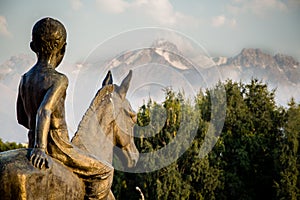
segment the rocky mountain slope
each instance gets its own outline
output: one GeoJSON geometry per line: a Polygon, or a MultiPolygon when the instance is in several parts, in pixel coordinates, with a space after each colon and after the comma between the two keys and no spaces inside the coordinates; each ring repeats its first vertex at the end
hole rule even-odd
{"type": "Polygon", "coordinates": [[[293,57],[281,54],[277,54],[273,56],[258,49],[243,49],[239,54],[233,57],[227,59],[226,62],[218,66],[224,75],[230,77],[229,73],[233,71],[239,76],[230,78],[238,78],[242,80],[248,79],[250,77],[261,79],[266,82],[274,83],[283,82],[288,82],[292,84],[296,84],[300,83],[299,74],[300,76],[300,68],[299,63],[293,57]]]}
{"type": "Polygon", "coordinates": [[[290,56],[281,54],[271,55],[259,49],[245,48],[238,55],[231,57],[222,57],[210,58],[204,55],[200,61],[195,62],[184,57],[176,45],[163,40],[159,40],[154,42],[151,48],[141,49],[124,53],[112,60],[109,64],[109,68],[114,70],[116,74],[124,74],[128,67],[140,68],[144,69],[139,73],[148,75],[141,80],[140,76],[136,82],[143,81],[149,77],[157,77],[159,82],[166,84],[171,82],[173,88],[185,85],[190,83],[193,90],[198,90],[199,87],[205,88],[213,86],[219,80],[231,79],[235,81],[249,82],[251,79],[255,78],[268,84],[269,88],[277,91],[276,96],[278,104],[286,105],[292,96],[300,101],[300,95],[298,91],[300,87],[300,63],[290,56]],[[153,64],[160,65],[158,68],[152,67],[144,67],[153,64]],[[178,78],[177,73],[183,75],[183,79],[178,78]],[[206,63],[204,68],[201,62],[206,63]],[[169,69],[164,72],[163,68],[169,69]],[[170,73],[174,70],[176,73],[170,73]]]}
{"type": "Polygon", "coordinates": [[[231,79],[236,81],[249,82],[253,78],[263,81],[265,83],[267,83],[270,89],[276,89],[276,97],[277,103],[285,106],[292,96],[298,101],[300,100],[300,96],[299,92],[300,86],[300,64],[293,57],[286,55],[281,54],[277,54],[273,56],[258,49],[248,49],[244,49],[237,55],[231,58],[227,58],[226,62],[220,64],[218,67],[223,77],[227,79],[231,79]]]}
{"type": "MultiPolygon", "coordinates": [[[[276,99],[278,104],[286,105],[290,98],[294,97],[298,103],[300,100],[300,63],[290,56],[280,54],[272,55],[260,49],[245,48],[239,54],[232,57],[219,57],[211,58],[205,55],[199,55],[197,62],[186,57],[176,45],[165,40],[156,40],[150,47],[123,52],[106,62],[106,68],[112,70],[115,80],[120,80],[127,72],[130,67],[134,72],[131,86],[128,95],[137,102],[131,103],[137,106],[141,104],[150,97],[158,101],[164,98],[162,88],[167,87],[171,87],[175,90],[184,90],[186,95],[192,95],[201,88],[211,87],[221,80],[231,79],[235,81],[249,82],[252,78],[256,78],[268,84],[271,89],[276,87],[276,99]]],[[[22,74],[32,66],[35,60],[33,57],[26,55],[14,56],[0,65],[0,90],[1,94],[0,103],[0,124],[1,130],[0,137],[4,140],[26,142],[26,131],[16,123],[15,104],[18,84],[22,74]]],[[[86,69],[82,66],[85,76],[79,77],[73,72],[79,69],[73,64],[61,63],[64,65],[58,69],[62,69],[69,77],[70,87],[75,81],[79,82],[88,79],[99,79],[99,75],[92,75],[94,68],[86,69]]],[[[95,90],[91,91],[92,95],[84,95],[90,80],[87,80],[85,84],[77,84],[82,86],[80,95],[73,98],[72,89],[68,91],[68,97],[72,97],[68,101],[77,100],[78,103],[87,96],[85,101],[89,102],[95,90]]],[[[70,111],[67,110],[67,114],[70,120],[70,111]]],[[[66,108],[73,103],[70,101],[66,108]]],[[[69,110],[74,109],[71,105],[69,110]]],[[[81,110],[85,110],[85,105],[81,110]]]]}

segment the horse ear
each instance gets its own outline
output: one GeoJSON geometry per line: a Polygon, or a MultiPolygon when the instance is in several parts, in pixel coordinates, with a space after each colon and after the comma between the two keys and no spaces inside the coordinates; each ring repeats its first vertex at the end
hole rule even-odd
{"type": "Polygon", "coordinates": [[[113,84],[113,80],[112,75],[110,70],[109,70],[105,78],[102,83],[102,87],[107,86],[105,85],[113,84]]]}
{"type": "Polygon", "coordinates": [[[129,86],[132,76],[132,71],[131,69],[126,77],[125,77],[120,86],[118,89],[118,93],[120,94],[122,99],[125,99],[127,91],[128,91],[129,86]]]}

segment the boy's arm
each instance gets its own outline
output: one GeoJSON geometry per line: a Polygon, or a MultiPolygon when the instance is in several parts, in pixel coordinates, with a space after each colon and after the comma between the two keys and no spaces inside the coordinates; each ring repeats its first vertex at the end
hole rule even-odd
{"type": "Polygon", "coordinates": [[[43,101],[41,103],[37,112],[36,121],[36,127],[35,131],[36,138],[35,145],[39,148],[45,149],[47,145],[47,136],[49,131],[50,125],[51,115],[56,108],[57,105],[60,100],[65,93],[68,85],[68,81],[66,77],[60,74],[60,78],[49,89],[44,97],[43,101]]]}
{"type": "Polygon", "coordinates": [[[44,165],[48,166],[48,159],[45,152],[47,145],[47,139],[50,127],[51,115],[56,108],[58,103],[64,95],[68,85],[68,80],[64,75],[60,75],[59,79],[50,87],[45,96],[37,112],[36,120],[35,139],[35,145],[33,150],[31,154],[31,160],[34,166],[42,169],[44,165]]]}
{"type": "Polygon", "coordinates": [[[23,78],[22,78],[19,85],[19,89],[18,94],[16,107],[17,109],[17,119],[18,123],[22,125],[28,129],[29,129],[28,120],[28,118],[25,111],[22,98],[21,96],[23,83],[23,78]]]}

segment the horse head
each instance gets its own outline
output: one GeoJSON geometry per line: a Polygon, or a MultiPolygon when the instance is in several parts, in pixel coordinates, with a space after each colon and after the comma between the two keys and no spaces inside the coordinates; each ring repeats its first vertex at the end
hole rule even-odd
{"type": "Polygon", "coordinates": [[[113,83],[111,72],[109,70],[102,84],[102,88],[97,93],[88,109],[84,115],[78,127],[78,130],[72,140],[72,143],[83,150],[87,151],[92,154],[93,154],[103,161],[105,161],[111,164],[113,155],[113,146],[117,146],[126,158],[128,167],[132,167],[136,165],[139,157],[139,153],[134,143],[133,127],[136,122],[137,117],[126,97],[132,75],[132,71],[125,77],[120,86],[113,83]]]}
{"type": "Polygon", "coordinates": [[[139,153],[134,143],[133,128],[137,121],[137,114],[133,110],[129,102],[126,98],[127,93],[132,75],[132,71],[130,70],[129,74],[125,77],[120,86],[113,84],[112,76],[110,70],[103,82],[103,87],[112,83],[114,87],[113,93],[111,95],[111,100],[113,107],[114,116],[113,125],[113,137],[114,145],[120,148],[123,154],[126,158],[128,162],[127,163],[128,167],[134,167],[137,162],[139,157],[139,153]]]}

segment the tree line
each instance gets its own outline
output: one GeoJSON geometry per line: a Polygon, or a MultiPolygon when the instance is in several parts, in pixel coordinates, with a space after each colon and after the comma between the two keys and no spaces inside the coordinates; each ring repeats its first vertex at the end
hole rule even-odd
{"type": "Polygon", "coordinates": [[[25,146],[23,144],[19,143],[18,144],[15,142],[3,142],[1,138],[0,139],[0,152],[11,150],[21,148],[25,148],[25,146]]]}
{"type": "MultiPolygon", "coordinates": [[[[160,104],[150,99],[147,103],[140,107],[138,114],[138,124],[135,128],[135,142],[139,152],[144,153],[155,152],[169,145],[172,151],[167,151],[152,158],[142,157],[138,164],[139,168],[144,169],[144,173],[128,173],[116,170],[112,189],[116,199],[139,199],[139,194],[135,188],[140,187],[146,199],[192,199],[222,199],[226,200],[237,199],[250,200],[255,199],[289,199],[293,200],[300,199],[300,152],[299,148],[300,130],[300,105],[291,99],[287,107],[277,106],[275,100],[275,90],[269,90],[267,85],[253,78],[250,83],[246,84],[229,80],[224,83],[218,83],[215,88],[199,92],[195,97],[194,101],[185,98],[182,92],[176,93],[169,89],[165,89],[165,101],[160,104]],[[225,105],[226,117],[222,127],[216,127],[221,123],[211,123],[212,120],[222,120],[221,118],[224,107],[213,107],[214,98],[216,97],[219,105],[225,105]],[[211,143],[213,147],[206,156],[199,155],[207,143],[211,143]],[[226,97],[220,98],[216,95],[221,88],[225,89],[226,97]],[[151,170],[169,159],[171,163],[156,170],[151,170]],[[222,134],[213,134],[220,129],[222,134]]],[[[3,142],[0,138],[0,152],[25,146],[11,142],[3,142]]]]}
{"type": "Polygon", "coordinates": [[[172,146],[172,152],[167,152],[156,159],[142,158],[138,164],[139,168],[145,166],[145,173],[128,173],[120,171],[115,171],[113,189],[116,199],[138,199],[139,195],[135,190],[136,186],[140,187],[146,199],[229,199],[241,199],[245,200],[260,199],[288,199],[295,200],[300,198],[300,161],[299,141],[300,137],[300,106],[292,98],[286,108],[275,104],[275,90],[269,90],[267,85],[254,79],[248,84],[234,82],[229,80],[224,83],[219,83],[215,88],[200,92],[196,95],[194,103],[185,99],[181,92],[177,93],[171,90],[166,90],[164,103],[159,104],[150,100],[144,105],[140,107],[138,114],[138,124],[135,128],[136,144],[141,153],[154,152],[163,148],[167,145],[173,145],[172,141],[179,137],[181,141],[180,145],[172,146]],[[217,130],[211,122],[212,119],[218,120],[220,108],[212,108],[213,96],[222,86],[226,90],[226,98],[218,101],[226,101],[226,117],[220,135],[210,134],[209,139],[214,146],[211,151],[203,157],[199,156],[202,147],[209,131],[217,130]],[[172,159],[173,157],[177,159],[169,165],[154,171],[146,172],[158,164],[157,160],[172,159]],[[187,115],[190,123],[181,123],[187,115]],[[180,152],[186,147],[184,154],[180,156],[180,152]]]}

